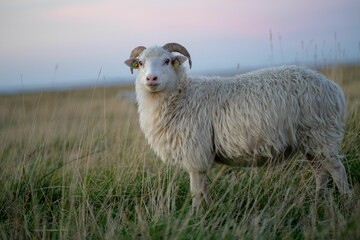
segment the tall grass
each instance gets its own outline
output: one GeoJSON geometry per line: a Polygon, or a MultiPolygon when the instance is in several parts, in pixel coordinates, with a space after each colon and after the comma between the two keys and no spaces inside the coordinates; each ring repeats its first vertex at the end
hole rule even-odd
{"type": "Polygon", "coordinates": [[[360,113],[360,67],[354,66],[323,69],[324,73],[342,85],[347,97],[346,133],[342,148],[346,168],[349,175],[354,196],[352,200],[344,199],[332,184],[316,205],[314,199],[315,180],[310,166],[301,155],[295,156],[289,164],[254,169],[217,166],[209,173],[210,189],[214,202],[199,214],[192,214],[188,175],[183,170],[161,163],[147,145],[139,129],[135,104],[119,98],[117,93],[129,89],[117,87],[58,92],[23,94],[0,97],[0,239],[7,239],[49,239],[148,239],[307,239],[319,238],[355,239],[360,237],[359,223],[360,219],[360,113]]]}

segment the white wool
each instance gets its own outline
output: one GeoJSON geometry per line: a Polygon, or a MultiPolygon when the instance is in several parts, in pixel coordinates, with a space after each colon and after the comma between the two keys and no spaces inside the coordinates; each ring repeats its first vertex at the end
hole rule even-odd
{"type": "Polygon", "coordinates": [[[284,159],[291,153],[300,151],[314,163],[317,161],[323,166],[316,171],[317,191],[326,183],[325,173],[329,172],[342,193],[350,193],[345,172],[338,151],[343,137],[344,127],[343,121],[345,102],[343,93],[339,86],[322,75],[306,67],[288,66],[264,69],[231,77],[212,77],[192,78],[188,77],[183,66],[175,67],[166,65],[163,59],[174,59],[174,55],[160,47],[145,49],[138,58],[144,65],[139,70],[136,81],[136,94],[141,128],[149,144],[163,161],[181,165],[189,172],[194,206],[198,206],[202,196],[208,203],[210,199],[206,189],[206,174],[216,162],[234,166],[257,166],[275,160],[284,159]],[[157,76],[158,87],[148,87],[146,79],[148,75],[157,76]]]}
{"type": "Polygon", "coordinates": [[[257,157],[274,157],[288,147],[300,150],[315,156],[320,154],[338,156],[337,151],[343,135],[344,96],[338,86],[321,75],[307,68],[292,66],[286,66],[277,68],[271,68],[226,78],[215,77],[191,79],[184,74],[178,81],[178,88],[172,92],[160,93],[154,93],[143,92],[137,81],[137,99],[139,104],[140,122],[146,137],[152,147],[162,160],[175,162],[183,164],[187,168],[194,168],[200,171],[207,171],[212,165],[216,154],[231,161],[231,165],[252,165],[257,157]]]}

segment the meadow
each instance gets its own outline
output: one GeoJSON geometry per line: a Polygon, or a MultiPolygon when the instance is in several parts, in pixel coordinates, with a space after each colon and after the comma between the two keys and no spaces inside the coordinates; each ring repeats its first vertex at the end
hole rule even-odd
{"type": "Polygon", "coordinates": [[[233,168],[219,165],[212,169],[208,177],[210,184],[210,193],[214,201],[212,205],[202,209],[201,214],[192,213],[188,174],[182,169],[162,163],[150,149],[139,128],[136,104],[118,96],[123,92],[133,90],[133,86],[95,87],[88,89],[20,94],[0,96],[0,239],[315,239],[360,239],[360,65],[325,67],[319,70],[339,84],[345,92],[347,104],[345,121],[346,131],[341,150],[353,193],[353,199],[346,199],[338,193],[332,181],[316,205],[314,200],[315,180],[310,165],[301,154],[276,167],[249,168],[233,168]]]}

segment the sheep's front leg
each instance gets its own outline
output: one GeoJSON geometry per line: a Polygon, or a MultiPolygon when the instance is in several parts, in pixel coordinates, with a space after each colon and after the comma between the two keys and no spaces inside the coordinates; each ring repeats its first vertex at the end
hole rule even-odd
{"type": "Polygon", "coordinates": [[[205,172],[193,171],[189,172],[190,176],[190,186],[192,197],[192,205],[193,209],[197,209],[201,204],[203,200],[204,200],[206,204],[210,204],[211,200],[208,194],[207,189],[207,177],[205,172]]]}

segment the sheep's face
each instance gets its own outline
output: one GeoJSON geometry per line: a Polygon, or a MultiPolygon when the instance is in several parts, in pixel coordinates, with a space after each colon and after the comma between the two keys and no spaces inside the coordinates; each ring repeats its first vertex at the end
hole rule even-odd
{"type": "Polygon", "coordinates": [[[140,54],[139,58],[131,58],[124,62],[129,66],[134,69],[138,69],[137,84],[139,84],[146,90],[153,93],[157,92],[168,91],[172,91],[176,89],[178,84],[178,72],[181,64],[185,62],[188,59],[186,57],[179,55],[174,55],[171,53],[160,47],[153,47],[145,50],[140,54]]]}

